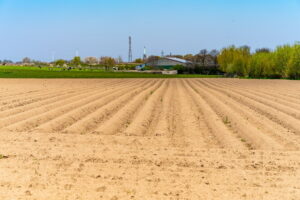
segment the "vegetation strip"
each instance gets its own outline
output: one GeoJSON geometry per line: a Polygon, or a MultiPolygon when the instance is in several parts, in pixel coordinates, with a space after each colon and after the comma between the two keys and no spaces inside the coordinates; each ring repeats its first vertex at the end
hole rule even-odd
{"type": "Polygon", "coordinates": [[[52,70],[49,68],[41,69],[36,67],[32,67],[26,68],[28,67],[12,66],[8,66],[2,67],[1,65],[0,70],[0,78],[220,78],[224,76],[218,75],[212,75],[190,74],[164,75],[162,74],[154,74],[138,72],[108,72],[96,70],[78,71],[80,70],[62,71],[52,70]]]}

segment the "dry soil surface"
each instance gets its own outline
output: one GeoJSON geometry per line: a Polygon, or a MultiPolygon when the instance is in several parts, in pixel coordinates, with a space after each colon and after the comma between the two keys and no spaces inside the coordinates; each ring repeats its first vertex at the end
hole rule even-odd
{"type": "Polygon", "coordinates": [[[7,200],[61,200],[118,200],[129,199],[144,200],[175,199],[232,200],[300,200],[300,81],[276,80],[202,79],[110,79],[86,80],[0,79],[0,200],[7,200]]]}

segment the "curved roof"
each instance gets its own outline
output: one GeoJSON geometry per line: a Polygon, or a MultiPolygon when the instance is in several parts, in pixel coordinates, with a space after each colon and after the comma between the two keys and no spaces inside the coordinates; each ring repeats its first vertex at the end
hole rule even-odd
{"type": "Polygon", "coordinates": [[[167,59],[178,62],[186,64],[188,63],[192,63],[191,62],[186,60],[174,57],[164,57],[167,59]]]}

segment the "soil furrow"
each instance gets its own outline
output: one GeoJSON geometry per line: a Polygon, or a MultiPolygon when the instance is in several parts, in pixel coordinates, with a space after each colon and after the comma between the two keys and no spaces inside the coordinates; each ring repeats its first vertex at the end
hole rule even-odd
{"type": "Polygon", "coordinates": [[[7,109],[4,111],[0,112],[0,117],[6,117],[25,112],[29,110],[36,109],[40,107],[46,106],[50,106],[51,104],[56,103],[60,101],[63,101],[73,96],[80,95],[81,95],[84,93],[88,93],[91,91],[96,91],[100,92],[104,90],[114,89],[109,87],[104,88],[101,86],[102,87],[88,88],[80,88],[76,90],[76,92],[73,90],[55,95],[53,97],[47,98],[46,98],[43,100],[24,105],[19,105],[18,107],[14,107],[7,109]]]}
{"type": "Polygon", "coordinates": [[[267,117],[271,120],[279,124],[285,128],[287,128],[294,132],[296,134],[300,135],[300,121],[292,116],[282,112],[273,107],[268,106],[251,98],[248,97],[239,91],[234,90],[230,90],[232,95],[232,98],[234,98],[238,101],[243,102],[243,104],[254,110],[262,115],[266,116],[267,117]]]}
{"type": "Polygon", "coordinates": [[[141,109],[137,112],[136,113],[132,120],[132,121],[124,131],[122,134],[124,134],[128,136],[145,136],[146,133],[150,126],[153,121],[153,116],[154,116],[156,111],[157,111],[156,107],[161,107],[162,101],[161,102],[162,97],[166,90],[168,86],[169,81],[165,81],[162,86],[154,92],[151,95],[147,100],[141,109]]]}
{"type": "Polygon", "coordinates": [[[144,79],[0,79],[0,200],[17,199],[21,200],[42,199],[52,200],[63,199],[106,199],[110,200],[127,199],[202,199],[217,200],[221,199],[240,200],[266,199],[275,200],[298,200],[300,195],[300,121],[297,117],[300,103],[300,81],[276,80],[223,79],[181,79],[177,78],[163,79],[144,79]]]}
{"type": "Polygon", "coordinates": [[[144,88],[144,90],[137,95],[128,102],[120,109],[115,114],[108,118],[96,128],[93,132],[95,134],[108,135],[112,135],[119,134],[127,128],[135,114],[145,103],[150,96],[159,88],[163,85],[163,81],[155,81],[157,82],[153,85],[149,87],[144,88]]]}
{"type": "Polygon", "coordinates": [[[247,149],[247,147],[237,138],[224,123],[223,121],[214,110],[214,106],[211,106],[202,96],[198,90],[197,87],[193,86],[191,81],[187,81],[187,88],[188,92],[190,92],[197,104],[203,114],[204,118],[204,121],[207,125],[209,129],[214,136],[217,140],[220,145],[224,148],[232,148],[234,147],[238,149],[247,149]]]}
{"type": "MultiPolygon", "coordinates": [[[[92,89],[91,90],[62,97],[60,99],[45,105],[44,103],[40,106],[36,108],[24,110],[22,112],[18,113],[18,112],[1,119],[0,122],[0,127],[2,128],[6,126],[11,125],[15,123],[23,123],[22,121],[32,117],[37,117],[35,116],[41,115],[46,112],[48,112],[54,109],[57,109],[59,113],[60,112],[62,111],[58,108],[62,108],[69,104],[71,104],[76,101],[80,102],[80,101],[88,96],[92,96],[95,95],[95,91],[96,90],[92,89]]],[[[105,89],[102,89],[98,91],[100,92],[104,92],[108,93],[112,92],[110,90],[106,91],[105,89]]]]}
{"type": "Polygon", "coordinates": [[[236,99],[232,98],[232,93],[229,91],[220,89],[210,84],[210,80],[202,83],[210,92],[225,102],[227,106],[231,108],[241,115],[245,119],[255,126],[257,126],[259,130],[273,138],[279,143],[283,145],[287,149],[292,150],[296,150],[300,148],[299,144],[300,138],[289,132],[289,130],[277,125],[277,124],[265,117],[254,111],[236,99]]]}
{"type": "Polygon", "coordinates": [[[170,107],[170,111],[168,119],[168,123],[169,135],[170,135],[169,139],[170,143],[169,145],[173,147],[185,148],[188,145],[184,133],[184,128],[182,122],[182,116],[180,115],[182,111],[181,108],[181,103],[179,95],[180,96],[181,95],[178,88],[182,86],[177,82],[181,82],[177,79],[176,78],[173,82],[172,86],[173,86],[172,90],[174,90],[172,101],[170,107]]]}
{"type": "Polygon", "coordinates": [[[271,138],[267,136],[256,127],[248,121],[240,116],[240,114],[226,105],[227,104],[210,93],[205,89],[201,83],[192,81],[197,85],[196,89],[198,92],[214,110],[220,117],[224,123],[238,135],[241,137],[241,141],[249,145],[253,148],[257,149],[274,150],[279,150],[284,148],[279,144],[271,138]]]}
{"type": "MultiPolygon", "coordinates": [[[[136,84],[135,86],[125,84],[124,86],[111,93],[106,96],[102,96],[98,99],[75,109],[71,111],[44,124],[43,124],[35,129],[35,132],[59,132],[74,124],[78,121],[91,114],[107,104],[112,102],[113,101],[118,101],[118,98],[120,98],[125,95],[128,95],[128,92],[130,92],[134,90],[138,90],[136,84]],[[101,99],[104,98],[103,100],[101,99]]],[[[145,82],[141,82],[141,84],[147,84],[146,80],[145,82]]]]}
{"type": "MultiPolygon", "coordinates": [[[[0,111],[8,110],[9,109],[27,105],[32,104],[36,102],[41,101],[45,99],[49,99],[55,97],[59,97],[57,96],[63,95],[67,93],[78,93],[85,90],[96,89],[98,89],[96,87],[92,87],[88,86],[89,87],[80,88],[76,88],[61,90],[60,89],[58,93],[56,89],[52,89],[51,92],[49,91],[41,93],[41,92],[36,95],[29,94],[21,95],[13,96],[11,100],[13,102],[9,103],[6,98],[6,100],[5,102],[1,102],[5,104],[3,107],[0,107],[0,111]],[[26,100],[26,98],[28,95],[28,100],[26,100]]],[[[106,83],[102,85],[101,88],[109,86],[110,87],[114,86],[119,83],[106,83]]]]}
{"type": "MultiPolygon", "coordinates": [[[[237,81],[239,80],[224,80],[224,79],[221,81],[216,80],[218,84],[225,86],[232,86],[239,87],[239,89],[243,90],[248,89],[252,91],[260,91],[260,92],[265,94],[267,93],[271,95],[276,95],[280,98],[286,99],[286,100],[294,102],[298,104],[300,103],[300,99],[299,101],[300,96],[294,95],[291,94],[297,94],[297,92],[296,91],[292,91],[288,93],[287,94],[288,88],[281,88],[280,85],[274,85],[270,86],[266,85],[266,82],[265,82],[261,84],[256,84],[254,85],[250,83],[251,84],[240,84],[242,83],[237,81]],[[275,87],[276,89],[276,90],[274,89],[275,87]]],[[[299,90],[298,93],[300,93],[299,90]]]]}
{"type": "MultiPolygon", "coordinates": [[[[246,93],[252,97],[252,98],[255,97],[257,98],[259,102],[264,102],[264,104],[268,105],[272,105],[272,106],[277,108],[278,109],[299,119],[300,117],[300,104],[291,102],[289,98],[289,100],[283,100],[281,97],[280,99],[273,97],[275,96],[267,95],[266,92],[259,92],[247,89],[242,89],[241,91],[240,87],[236,86],[232,86],[224,85],[224,87],[227,88],[231,88],[246,93]]],[[[220,84],[213,83],[210,81],[209,80],[210,83],[215,85],[222,88],[223,84],[218,83],[220,84]]]]}

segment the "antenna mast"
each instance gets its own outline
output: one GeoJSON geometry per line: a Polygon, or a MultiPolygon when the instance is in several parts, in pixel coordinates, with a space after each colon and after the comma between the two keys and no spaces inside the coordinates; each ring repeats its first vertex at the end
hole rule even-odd
{"type": "Polygon", "coordinates": [[[132,62],[132,39],[130,35],[129,38],[129,48],[128,61],[129,63],[132,62]]]}

